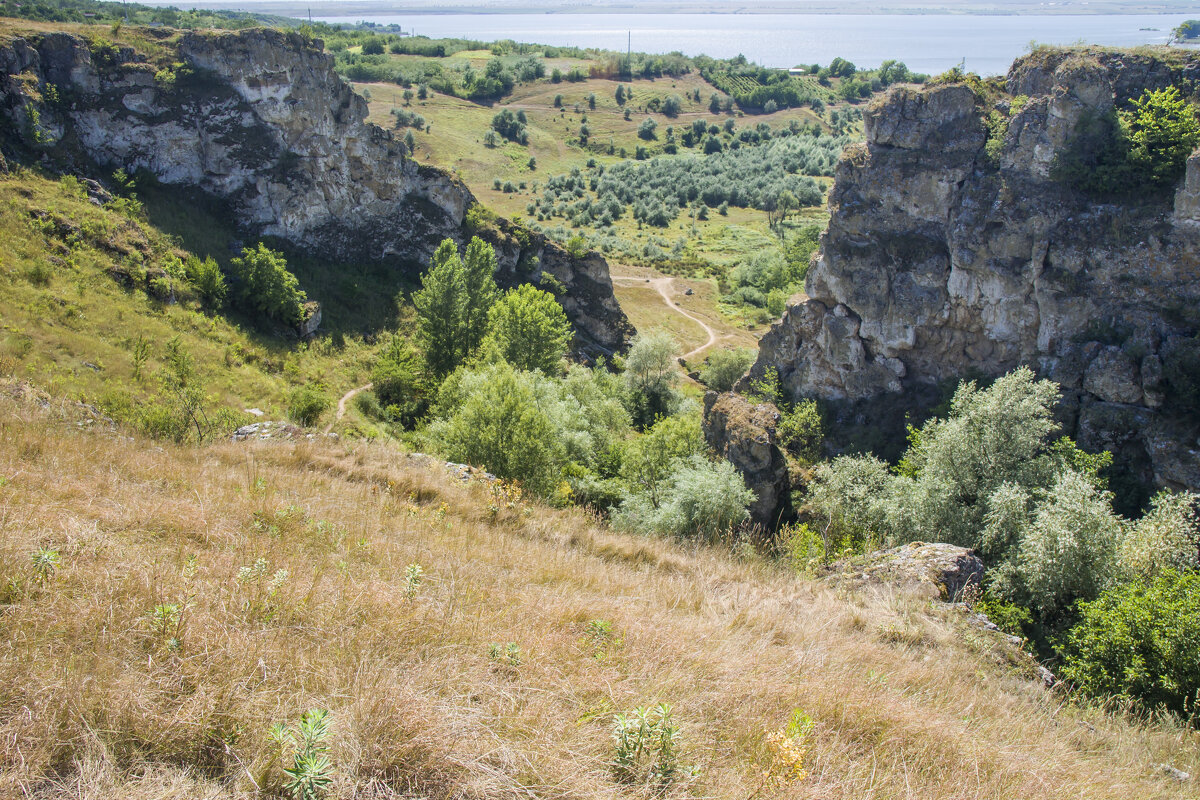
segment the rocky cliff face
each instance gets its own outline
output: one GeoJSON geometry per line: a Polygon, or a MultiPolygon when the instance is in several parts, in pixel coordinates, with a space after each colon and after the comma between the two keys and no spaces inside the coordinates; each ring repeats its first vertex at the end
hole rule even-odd
{"type": "Polygon", "coordinates": [[[778,443],[777,428],[780,418],[779,410],[770,402],[752,403],[740,394],[708,392],[704,397],[703,430],[707,443],[741,472],[747,485],[755,492],[755,499],[749,509],[752,522],[772,531],[792,516],[788,462],[778,443]]]}
{"type": "Polygon", "coordinates": [[[1177,54],[1170,61],[1147,55],[1054,51],[1031,54],[1013,65],[997,104],[966,84],[894,90],[865,114],[866,142],[844,154],[830,197],[831,221],[805,289],[763,340],[752,378],[774,366],[789,395],[830,400],[848,424],[869,420],[868,405],[915,408],[938,382],[974,375],[998,375],[1024,363],[1062,384],[1065,429],[1086,447],[1111,449],[1142,478],[1166,486],[1200,488],[1196,399],[1185,397],[1188,371],[1199,368],[1196,336],[1200,318],[1200,157],[1193,157],[1177,193],[1130,203],[1096,202],[1050,177],[1057,158],[1075,144],[1084,126],[1147,89],[1178,85],[1191,95],[1200,76],[1200,57],[1177,54]],[[997,112],[1008,125],[987,125],[997,112]]]}
{"type": "Polygon", "coordinates": [[[585,345],[603,351],[620,348],[632,331],[613,296],[606,262],[597,256],[577,261],[546,239],[501,222],[470,230],[466,212],[476,202],[467,188],[445,172],[415,163],[389,132],[365,122],[367,105],[333,70],[331,57],[299,35],[264,29],[222,34],[189,34],[163,42],[183,68],[161,71],[132,49],[105,47],[62,32],[0,41],[0,108],[10,124],[5,149],[41,150],[59,161],[91,162],[107,169],[146,170],[164,184],[195,187],[223,201],[250,234],[279,236],[310,252],[336,260],[383,259],[424,264],[443,237],[462,240],[476,232],[496,243],[502,271],[499,281],[511,284],[550,273],[566,288],[561,300],[585,345]]]}

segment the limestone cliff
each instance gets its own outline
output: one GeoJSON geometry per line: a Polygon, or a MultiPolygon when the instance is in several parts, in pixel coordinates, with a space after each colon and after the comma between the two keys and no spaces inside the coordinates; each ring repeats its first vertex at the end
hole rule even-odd
{"type": "Polygon", "coordinates": [[[148,171],[164,184],[194,187],[224,202],[248,234],[277,236],[331,260],[390,259],[412,265],[425,264],[439,242],[448,236],[462,241],[474,232],[496,243],[501,266],[500,283],[513,284],[549,273],[566,289],[560,298],[584,346],[607,352],[621,347],[632,331],[613,295],[607,265],[598,255],[574,260],[558,245],[502,221],[471,227],[466,213],[475,201],[467,187],[446,172],[414,162],[389,132],[366,122],[367,104],[333,70],[332,58],[300,34],[258,29],[235,33],[161,33],[166,56],[155,54],[155,64],[131,48],[118,48],[65,33],[33,34],[0,42],[0,112],[9,124],[3,139],[6,151],[40,152],[58,164],[148,171]]]}
{"type": "Polygon", "coordinates": [[[865,113],[865,143],[845,152],[829,197],[831,220],[802,296],[793,299],[782,320],[763,338],[752,378],[774,366],[789,396],[825,398],[849,426],[879,417],[878,408],[916,408],[936,394],[930,387],[965,376],[995,376],[1024,363],[1063,385],[1066,431],[1090,449],[1110,449],[1142,479],[1167,486],[1200,488],[1196,398],[1186,396],[1200,366],[1196,336],[1200,321],[1200,157],[1193,156],[1178,192],[1130,202],[1098,202],[1051,176],[1058,158],[1076,145],[1084,126],[1146,90],[1175,85],[1191,96],[1200,77],[1200,55],[1061,51],[1038,51],[1018,61],[991,97],[978,83],[895,89],[865,113]]]}

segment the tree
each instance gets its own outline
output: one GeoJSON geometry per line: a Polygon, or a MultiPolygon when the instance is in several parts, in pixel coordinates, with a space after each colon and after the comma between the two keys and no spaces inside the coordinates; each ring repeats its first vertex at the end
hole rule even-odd
{"type": "Polygon", "coordinates": [[[766,102],[763,109],[765,114],[772,114],[778,112],[778,103],[773,99],[771,99],[766,102]]]}
{"type": "Polygon", "coordinates": [[[422,277],[422,288],[412,297],[418,316],[417,337],[423,346],[427,365],[432,374],[439,377],[446,375],[476,351],[483,337],[487,318],[497,292],[494,277],[496,262],[493,247],[477,237],[473,237],[462,260],[452,239],[445,239],[435,252],[431,266],[422,277]]]}
{"type": "Polygon", "coordinates": [[[618,84],[615,93],[615,100],[618,105],[623,107],[626,101],[624,85],[618,84]]]}
{"type": "Polygon", "coordinates": [[[593,110],[596,108],[597,98],[595,93],[589,93],[587,100],[589,108],[593,110]]]}
{"type": "Polygon", "coordinates": [[[429,90],[427,85],[422,83],[418,86],[417,95],[418,100],[425,100],[428,98],[429,90]]]}
{"type": "Polygon", "coordinates": [[[1133,103],[1133,108],[1120,114],[1126,129],[1130,148],[1129,159],[1149,184],[1160,186],[1172,185],[1183,173],[1187,159],[1200,141],[1200,125],[1193,107],[1174,86],[1148,91],[1133,103]]]}
{"type": "Polygon", "coordinates": [[[224,304],[228,291],[224,276],[215,260],[210,256],[202,260],[191,254],[185,262],[184,268],[187,279],[194,285],[205,307],[211,309],[219,308],[224,304]]]}
{"type": "Polygon", "coordinates": [[[497,299],[498,291],[494,277],[498,265],[493,246],[476,237],[472,237],[462,259],[465,295],[464,309],[463,358],[470,356],[480,346],[488,324],[489,313],[497,299]]]}
{"type": "Polygon", "coordinates": [[[563,96],[560,94],[556,94],[553,99],[553,106],[556,108],[561,108],[563,104],[563,96]]]}
{"type": "Polygon", "coordinates": [[[713,114],[718,114],[721,109],[721,99],[719,95],[714,93],[710,96],[709,105],[709,111],[713,114]]]}
{"type": "Polygon", "coordinates": [[[559,473],[561,454],[556,428],[540,406],[531,382],[505,361],[491,367],[466,391],[450,417],[436,432],[441,440],[444,455],[453,460],[482,466],[501,478],[519,481],[529,490],[545,496],[554,490],[559,473]]]}
{"type": "Polygon", "coordinates": [[[729,392],[740,377],[749,369],[756,357],[756,350],[747,348],[713,350],[706,360],[706,364],[700,373],[700,380],[710,388],[718,392],[729,392]]]}
{"type": "Polygon", "coordinates": [[[308,297],[299,287],[296,277],[288,271],[286,261],[282,254],[268,248],[260,242],[255,248],[244,248],[241,255],[231,260],[231,275],[235,281],[236,296],[242,305],[283,323],[297,325],[304,320],[304,304],[308,297]]]}
{"type": "Polygon", "coordinates": [[[561,372],[561,363],[567,352],[572,336],[571,326],[562,308],[552,295],[526,283],[507,293],[491,310],[488,320],[487,342],[511,365],[526,372],[536,370],[549,375],[561,372]]]}
{"type": "Polygon", "coordinates": [[[464,351],[463,333],[466,304],[466,289],[464,273],[454,240],[445,239],[434,254],[430,268],[422,276],[422,288],[412,297],[417,314],[417,338],[424,350],[426,362],[433,375],[440,377],[446,375],[461,363],[464,351]]]}
{"type": "Polygon", "coordinates": [[[682,104],[682,99],[677,95],[673,94],[664,99],[662,106],[662,110],[665,116],[672,118],[677,117],[680,112],[682,104]]]}
{"type": "Polygon", "coordinates": [[[390,345],[380,356],[373,366],[371,373],[372,390],[387,415],[407,427],[412,426],[424,412],[428,398],[428,387],[420,354],[398,336],[394,336],[390,345]]]}
{"type": "Polygon", "coordinates": [[[674,338],[666,330],[658,329],[647,334],[639,334],[634,337],[626,360],[624,376],[630,395],[630,411],[636,425],[641,428],[650,427],[659,416],[669,415],[676,400],[673,389],[679,378],[676,357],[678,346],[674,338]]]}
{"type": "Polygon", "coordinates": [[[310,427],[316,424],[320,417],[328,408],[330,404],[328,396],[324,392],[311,387],[305,386],[294,389],[289,397],[289,417],[299,425],[306,427],[310,427]]]}
{"type": "Polygon", "coordinates": [[[488,148],[495,148],[498,143],[498,137],[495,130],[489,129],[484,133],[483,142],[484,146],[488,148]]]}
{"type": "Polygon", "coordinates": [[[1182,715],[1194,715],[1197,694],[1200,690],[1200,614],[1200,573],[1168,570],[1152,581],[1132,583],[1110,589],[1094,601],[1079,605],[1083,620],[1070,631],[1066,644],[1063,677],[1088,695],[1129,699],[1145,710],[1166,709],[1182,715]]]}
{"type": "Polygon", "coordinates": [[[641,139],[648,140],[652,140],[656,139],[656,132],[657,124],[652,117],[648,117],[638,126],[637,134],[641,139]]]}
{"type": "Polygon", "coordinates": [[[634,439],[626,448],[621,469],[622,476],[635,494],[639,495],[654,508],[658,508],[675,460],[703,454],[706,448],[698,414],[661,417],[641,436],[634,439]]]}
{"type": "Polygon", "coordinates": [[[676,459],[658,505],[651,504],[646,496],[635,494],[626,498],[614,516],[614,525],[643,533],[692,538],[710,541],[742,524],[749,518],[747,508],[756,496],[746,487],[740,474],[732,464],[724,460],[712,462],[698,455],[685,459],[676,459]]]}

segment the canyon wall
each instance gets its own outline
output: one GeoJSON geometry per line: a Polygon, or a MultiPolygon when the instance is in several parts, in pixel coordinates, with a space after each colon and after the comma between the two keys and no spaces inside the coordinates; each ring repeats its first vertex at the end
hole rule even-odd
{"type": "Polygon", "coordinates": [[[7,123],[5,150],[37,154],[49,165],[81,172],[93,167],[149,172],[162,184],[198,189],[220,200],[247,235],[281,237],[307,252],[335,261],[391,259],[414,266],[423,264],[446,236],[462,242],[477,233],[496,244],[502,285],[538,280],[548,273],[564,288],[559,298],[576,327],[580,349],[607,352],[621,349],[633,331],[614,298],[606,262],[596,254],[577,260],[545,238],[501,220],[474,221],[468,214],[476,199],[460,181],[444,171],[415,162],[391,133],[366,122],[367,103],[333,71],[333,60],[319,44],[296,33],[257,29],[234,33],[159,33],[166,58],[65,33],[32,33],[0,42],[0,109],[7,123]]]}
{"type": "Polygon", "coordinates": [[[865,113],[865,141],[844,153],[829,199],[831,219],[802,295],[793,298],[783,318],[763,338],[758,359],[744,385],[774,367],[787,396],[823,398],[843,428],[891,425],[890,437],[903,442],[904,410],[916,413],[960,378],[997,376],[1023,363],[1062,385],[1064,431],[1090,449],[1110,449],[1139,479],[1162,486],[1200,488],[1196,371],[1200,368],[1200,156],[1193,156],[1178,187],[1131,199],[1096,199],[1057,179],[1056,166],[1096,121],[1144,91],[1174,85],[1193,96],[1200,73],[1200,56],[1175,50],[1156,54],[1041,49],[1015,63],[1001,87],[968,82],[893,90],[865,113]]]}

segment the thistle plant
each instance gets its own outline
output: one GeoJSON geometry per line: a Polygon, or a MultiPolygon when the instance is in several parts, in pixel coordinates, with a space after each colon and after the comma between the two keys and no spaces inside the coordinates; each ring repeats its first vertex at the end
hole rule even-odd
{"type": "Polygon", "coordinates": [[[413,562],[408,565],[405,572],[404,594],[410,601],[414,599],[418,592],[423,579],[424,570],[419,563],[413,562]]]}
{"type": "Polygon", "coordinates": [[[520,646],[515,642],[509,642],[502,646],[501,644],[493,642],[488,645],[488,655],[491,660],[504,662],[511,667],[517,667],[521,665],[522,661],[522,654],[520,646]]]}
{"type": "Polygon", "coordinates": [[[53,576],[62,561],[58,550],[47,548],[40,548],[32,553],[31,558],[35,579],[40,585],[45,585],[53,576]]]}
{"type": "Polygon", "coordinates": [[[616,779],[624,783],[649,783],[665,788],[674,780],[679,771],[679,729],[671,721],[672,708],[668,704],[660,703],[653,707],[637,707],[628,712],[615,715],[612,735],[614,750],[613,768],[616,779]]]}
{"type": "Polygon", "coordinates": [[[295,729],[280,723],[273,724],[267,733],[279,747],[281,756],[292,760],[291,766],[283,767],[284,787],[294,800],[320,800],[324,798],[332,781],[333,766],[328,756],[329,712],[324,709],[311,709],[303,715],[295,729]]]}

